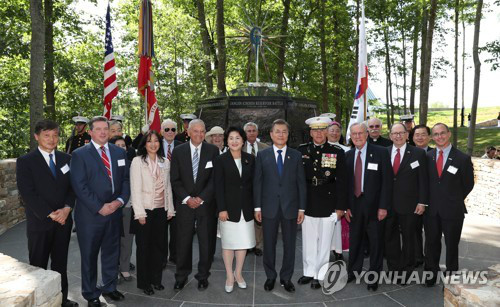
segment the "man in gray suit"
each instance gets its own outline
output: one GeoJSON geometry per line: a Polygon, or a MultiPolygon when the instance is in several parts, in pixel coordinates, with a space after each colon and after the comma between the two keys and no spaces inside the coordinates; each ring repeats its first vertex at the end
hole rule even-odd
{"type": "MultiPolygon", "coordinates": [[[[257,140],[258,134],[259,132],[257,123],[252,122],[248,122],[243,127],[246,134],[247,140],[242,149],[243,152],[251,153],[255,158],[260,150],[261,151],[270,146],[257,140]]],[[[249,250],[249,252],[254,252],[256,256],[262,256],[263,241],[262,224],[255,220],[254,224],[256,244],[255,248],[249,250]]]]}
{"type": "Polygon", "coordinates": [[[264,257],[263,261],[267,279],[264,286],[265,291],[272,291],[278,274],[275,269],[276,245],[279,226],[281,226],[284,249],[282,267],[280,271],[280,284],[289,292],[294,292],[295,288],[291,280],[294,270],[297,224],[301,224],[304,219],[304,212],[306,208],[306,183],[301,152],[286,146],[290,129],[288,123],[281,119],[276,119],[272,125],[270,135],[274,145],[261,151],[256,158],[254,181],[255,220],[262,223],[264,239],[264,257]]]}

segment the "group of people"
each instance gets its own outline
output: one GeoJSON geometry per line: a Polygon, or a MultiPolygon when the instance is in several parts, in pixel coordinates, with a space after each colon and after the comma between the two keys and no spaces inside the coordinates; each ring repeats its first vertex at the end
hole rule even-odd
{"type": "MultiPolygon", "coordinates": [[[[331,113],[308,119],[311,141],[295,149],[287,146],[291,126],[283,119],[274,120],[270,130],[271,145],[261,143],[258,138],[258,124],[250,122],[241,127],[213,127],[208,133],[204,122],[189,113],[182,117],[185,131],[179,133],[175,120],[167,119],[162,122],[160,132],[145,129],[133,140],[122,133],[122,118],[111,120],[98,116],[87,122],[85,118],[75,117],[75,132],[67,143],[66,153],[58,151],[59,126],[48,119],[36,124],[35,132],[38,148],[18,159],[17,168],[18,187],[26,209],[29,258],[30,264],[46,268],[50,256],[52,269],[61,274],[63,306],[79,305],[68,299],[67,256],[73,221],[72,210],[81,254],[82,294],[90,306],[101,306],[100,295],[118,301],[125,298],[117,289],[117,279],[132,281],[130,259],[134,234],[137,247],[136,252],[137,285],[147,296],[163,290],[162,271],[168,260],[176,264],[174,291],[182,290],[192,272],[193,236],[197,235],[199,258],[196,276],[199,291],[207,289],[219,232],[226,274],[225,291],[231,293],[236,285],[244,290],[247,286],[241,271],[248,251],[262,256],[266,275],[264,290],[273,291],[277,278],[286,291],[295,292],[293,277],[298,224],[302,224],[302,250],[303,272],[297,283],[319,289],[325,277],[324,266],[330,262],[330,250],[334,251],[335,259],[342,259],[342,250],[349,249],[348,282],[355,279],[355,272],[361,272],[365,254],[370,253],[369,272],[381,273],[385,256],[389,271],[411,272],[425,261],[424,269],[435,273],[425,282],[429,287],[436,283],[443,233],[446,241],[446,272],[458,271],[458,247],[465,212],[464,200],[474,186],[472,159],[450,144],[451,133],[445,124],[440,123],[431,128],[423,125],[413,126],[413,119],[394,124],[390,130],[390,140],[381,136],[382,122],[375,118],[350,126],[350,146],[344,145],[341,126],[331,113]],[[279,275],[276,269],[276,245],[280,228],[283,242],[283,259],[279,275]],[[97,263],[99,253],[101,257],[102,284],[97,285],[97,263]],[[428,146],[431,137],[437,146],[434,150],[428,146]],[[422,242],[422,224],[425,229],[425,249],[422,242]]],[[[377,291],[378,275],[373,273],[374,280],[367,285],[368,290],[377,291]]]]}

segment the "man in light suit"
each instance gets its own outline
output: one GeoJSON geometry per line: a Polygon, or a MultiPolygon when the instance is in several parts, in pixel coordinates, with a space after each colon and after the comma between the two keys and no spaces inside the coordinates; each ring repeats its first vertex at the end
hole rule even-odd
{"type": "Polygon", "coordinates": [[[405,126],[401,123],[395,123],[391,128],[390,137],[393,142],[393,146],[387,148],[388,152],[390,156],[393,170],[392,205],[385,222],[385,253],[389,271],[402,271],[406,272],[406,278],[410,277],[411,273],[414,269],[416,261],[416,255],[415,251],[417,232],[417,224],[423,215],[428,204],[428,183],[426,153],[423,149],[417,148],[407,143],[408,133],[405,126]]]}
{"type": "Polygon", "coordinates": [[[67,261],[68,249],[73,221],[70,212],[74,206],[75,196],[71,186],[69,169],[70,155],[56,150],[59,138],[59,126],[55,122],[48,120],[40,120],[35,127],[35,138],[38,143],[38,148],[17,159],[16,175],[18,188],[23,201],[27,220],[27,229],[29,260],[31,265],[47,269],[49,256],[51,260],[51,269],[61,274],[62,302],[62,307],[78,306],[78,304],[68,299],[67,261]]]}
{"type": "Polygon", "coordinates": [[[184,287],[188,277],[192,270],[192,245],[195,228],[198,236],[199,252],[198,273],[194,276],[198,281],[198,289],[202,291],[208,288],[208,279],[213,258],[213,248],[216,238],[216,223],[217,219],[216,206],[214,199],[213,172],[213,161],[219,154],[219,149],[211,144],[203,143],[206,131],[204,122],[199,119],[194,119],[189,124],[188,129],[189,141],[174,148],[171,162],[170,177],[173,191],[175,196],[177,225],[177,258],[174,291],[179,291],[184,287]]]}
{"type": "Polygon", "coordinates": [[[287,147],[287,143],[289,132],[289,126],[287,122],[281,119],[276,119],[272,125],[270,135],[273,142],[273,146],[263,150],[257,155],[254,178],[254,189],[255,219],[262,223],[264,239],[264,266],[267,278],[264,287],[265,291],[271,291],[274,287],[277,274],[275,267],[276,247],[278,232],[280,225],[283,238],[284,252],[282,266],[280,273],[280,284],[289,292],[294,292],[295,288],[291,280],[294,270],[297,224],[301,224],[304,219],[304,212],[306,208],[306,182],[301,153],[294,149],[287,147]]]}
{"type": "Polygon", "coordinates": [[[366,233],[369,241],[370,253],[370,264],[369,271],[374,273],[375,280],[370,280],[367,288],[374,291],[378,290],[378,278],[383,266],[383,221],[387,215],[391,199],[391,172],[389,155],[385,148],[367,142],[368,136],[368,126],[364,123],[357,123],[350,126],[351,137],[355,147],[348,152],[346,157],[348,190],[348,209],[346,215],[347,221],[351,223],[349,229],[349,249],[348,282],[355,280],[354,272],[361,273],[364,258],[363,245],[366,233]]]}
{"type": "Polygon", "coordinates": [[[116,301],[124,299],[123,294],[116,290],[118,270],[122,216],[121,207],[128,202],[130,193],[129,170],[126,161],[126,152],[113,144],[108,143],[109,131],[109,125],[107,119],[101,116],[96,116],[89,123],[91,142],[73,152],[71,162],[71,181],[77,198],[75,210],[75,220],[77,227],[77,233],[81,256],[82,282],[82,295],[88,302],[88,306],[102,306],[99,297],[102,295],[116,301]],[[97,288],[97,263],[99,252],[101,256],[102,285],[97,288]]]}
{"type": "MultiPolygon", "coordinates": [[[[171,119],[167,119],[162,122],[161,127],[161,133],[163,137],[163,143],[164,157],[170,162],[172,158],[172,153],[175,147],[180,145],[183,143],[174,139],[177,134],[177,123],[171,119]]],[[[174,216],[169,220],[167,221],[166,236],[169,240],[168,249],[167,247],[166,251],[163,268],[165,268],[167,261],[167,259],[171,262],[175,264],[177,256],[176,253],[176,217],[174,216]],[[170,237],[167,236],[170,229],[170,237]]]]}
{"type": "Polygon", "coordinates": [[[447,125],[438,122],[432,129],[432,137],[436,145],[435,149],[427,152],[427,162],[429,178],[429,206],[424,218],[424,224],[426,240],[425,270],[434,273],[426,282],[427,287],[435,285],[438,271],[440,271],[439,263],[441,252],[441,239],[444,234],[446,246],[446,274],[458,271],[458,250],[464,218],[467,212],[464,201],[467,196],[472,190],[474,186],[474,171],[471,157],[452,146],[450,142],[451,133],[447,125]]]}
{"type": "MultiPolygon", "coordinates": [[[[258,134],[259,132],[257,124],[253,122],[249,122],[244,125],[244,130],[246,134],[247,140],[242,149],[243,152],[251,153],[255,158],[260,150],[261,151],[270,146],[257,140],[258,134]]],[[[256,256],[262,256],[263,241],[262,224],[254,219],[254,224],[256,244],[255,248],[249,250],[249,252],[254,252],[256,256]]]]}

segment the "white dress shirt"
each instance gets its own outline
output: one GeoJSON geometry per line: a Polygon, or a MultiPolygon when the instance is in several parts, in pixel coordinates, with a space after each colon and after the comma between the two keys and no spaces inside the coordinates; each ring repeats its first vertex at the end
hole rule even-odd
{"type": "Polygon", "coordinates": [[[355,147],[354,167],[354,172],[356,168],[356,162],[358,155],[359,152],[361,152],[362,169],[361,188],[361,192],[364,192],[364,180],[366,155],[367,151],[367,144],[366,142],[364,146],[360,151],[359,149],[355,147]]]}
{"type": "Polygon", "coordinates": [[[448,146],[442,149],[436,147],[436,164],[439,157],[439,151],[442,150],[443,152],[443,163],[442,168],[444,169],[446,163],[450,152],[452,147],[451,142],[448,146]]]}
{"type": "MultiPolygon", "coordinates": [[[[395,165],[394,164],[395,155],[397,154],[397,148],[394,144],[392,147],[391,156],[391,165],[395,165]]],[[[404,145],[400,147],[400,163],[402,162],[404,154],[407,146],[406,142],[404,145]]]]}
{"type": "Polygon", "coordinates": [[[251,143],[247,141],[246,143],[247,149],[246,153],[252,153],[252,145],[253,145],[254,151],[256,156],[259,150],[258,146],[257,141],[256,141],[252,144],[251,143]]]}
{"type": "Polygon", "coordinates": [[[278,160],[278,150],[282,150],[281,156],[282,155],[283,164],[284,166],[285,160],[285,159],[287,147],[286,145],[282,148],[281,149],[277,148],[273,143],[273,148],[275,156],[276,164],[278,160]]]}
{"type": "Polygon", "coordinates": [[[170,145],[170,151],[171,155],[173,153],[174,145],[174,140],[172,140],[170,144],[164,139],[163,138],[163,143],[164,157],[167,158],[168,148],[170,145]]]}
{"type": "Polygon", "coordinates": [[[52,158],[54,162],[55,165],[56,163],[55,150],[53,150],[49,153],[43,150],[39,147],[38,148],[38,149],[42,155],[50,169],[50,159],[49,154],[52,154],[52,158]]]}

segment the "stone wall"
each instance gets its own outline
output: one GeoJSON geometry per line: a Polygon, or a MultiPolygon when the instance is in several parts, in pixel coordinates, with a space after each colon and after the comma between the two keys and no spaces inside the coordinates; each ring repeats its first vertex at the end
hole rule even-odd
{"type": "Polygon", "coordinates": [[[16,181],[16,159],[8,159],[4,160],[0,160],[0,235],[6,231],[9,228],[25,219],[24,209],[21,205],[16,181]]]}
{"type": "Polygon", "coordinates": [[[500,219],[500,190],[499,186],[500,182],[500,160],[485,159],[477,158],[471,158],[474,166],[475,182],[474,188],[467,198],[466,201],[466,206],[469,213],[488,216],[493,218],[500,219]]]}
{"type": "Polygon", "coordinates": [[[0,289],[0,307],[14,307],[29,306],[52,307],[61,306],[62,301],[61,282],[61,275],[54,271],[46,270],[23,263],[13,258],[0,253],[0,289]]]}

